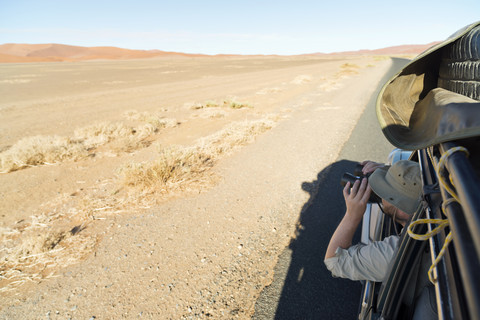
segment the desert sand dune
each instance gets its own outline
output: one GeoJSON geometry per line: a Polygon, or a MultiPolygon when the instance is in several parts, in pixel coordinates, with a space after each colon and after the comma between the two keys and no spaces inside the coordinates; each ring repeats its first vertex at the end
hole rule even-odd
{"type": "Polygon", "coordinates": [[[41,49],[34,50],[27,54],[27,56],[34,57],[57,57],[72,58],[85,56],[89,52],[89,48],[83,47],[65,45],[51,44],[49,46],[41,49]]]}
{"type": "MultiPolygon", "coordinates": [[[[304,57],[175,57],[147,60],[14,64],[2,65],[0,113],[0,223],[2,240],[0,250],[0,318],[48,318],[111,319],[144,317],[158,319],[200,318],[204,317],[248,319],[252,315],[255,301],[264,286],[270,282],[277,257],[293,235],[299,214],[309,197],[301,188],[302,182],[315,180],[318,173],[335,160],[377,84],[390,64],[390,60],[371,57],[304,57]]],[[[49,46],[39,49],[38,55],[74,55],[79,51],[49,46]]],[[[95,53],[119,55],[115,49],[101,48],[95,53]]],[[[21,46],[8,49],[28,55],[21,46]]]]}
{"type": "Polygon", "coordinates": [[[4,44],[0,46],[0,63],[19,62],[57,61],[77,61],[101,59],[142,59],[168,55],[169,53],[157,50],[148,51],[142,50],[132,50],[113,47],[86,47],[57,44],[4,44]],[[15,61],[10,56],[24,57],[15,61]]]}
{"type": "Polygon", "coordinates": [[[0,59],[1,63],[18,63],[39,62],[57,62],[64,61],[64,59],[56,57],[31,57],[12,55],[0,53],[0,59]]]}
{"type": "Polygon", "coordinates": [[[27,56],[32,52],[45,49],[51,46],[51,44],[21,44],[11,43],[9,44],[4,44],[0,45],[0,53],[16,56],[21,56],[25,57],[27,56]]]}
{"type": "MultiPolygon", "coordinates": [[[[133,50],[114,47],[86,47],[58,44],[2,44],[0,47],[0,63],[38,62],[41,61],[48,62],[71,61],[100,60],[141,59],[160,57],[202,57],[206,55],[198,54],[189,54],[174,52],[169,52],[158,50],[133,50]]],[[[309,54],[319,56],[339,55],[415,55],[427,49],[435,43],[423,45],[404,45],[378,49],[374,50],[363,50],[333,53],[332,54],[316,53],[309,54]]],[[[217,55],[220,57],[234,57],[239,55],[217,55]]]]}

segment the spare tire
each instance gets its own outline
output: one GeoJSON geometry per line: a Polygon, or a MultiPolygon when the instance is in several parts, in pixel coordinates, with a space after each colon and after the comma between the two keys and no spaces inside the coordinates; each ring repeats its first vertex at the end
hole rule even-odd
{"type": "Polygon", "coordinates": [[[473,29],[464,37],[444,48],[441,62],[439,72],[438,86],[445,89],[464,95],[476,100],[480,100],[480,25],[473,29]]]}

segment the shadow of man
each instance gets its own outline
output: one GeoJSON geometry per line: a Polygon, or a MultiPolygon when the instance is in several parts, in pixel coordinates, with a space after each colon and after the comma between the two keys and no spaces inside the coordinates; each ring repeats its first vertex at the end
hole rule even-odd
{"type": "MultiPolygon", "coordinates": [[[[319,173],[316,181],[302,183],[302,189],[310,194],[310,199],[305,204],[302,209],[296,230],[296,236],[283,254],[291,254],[291,259],[275,315],[275,319],[354,319],[357,314],[361,288],[361,283],[332,277],[331,273],[327,270],[323,262],[325,254],[330,238],[345,212],[345,207],[340,179],[344,172],[353,172],[356,162],[342,160],[329,166],[319,173]]],[[[360,235],[358,231],[353,239],[354,243],[359,241],[360,235]]]]}

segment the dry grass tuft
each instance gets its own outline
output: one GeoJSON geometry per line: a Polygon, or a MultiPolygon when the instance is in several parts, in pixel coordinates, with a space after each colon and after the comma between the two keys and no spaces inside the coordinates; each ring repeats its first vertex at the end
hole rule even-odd
{"type": "Polygon", "coordinates": [[[159,153],[158,159],[152,162],[136,163],[131,164],[121,169],[120,172],[123,176],[123,183],[128,186],[138,187],[144,190],[160,189],[161,191],[166,192],[173,188],[180,183],[190,182],[196,178],[213,165],[213,158],[208,154],[203,152],[197,148],[182,148],[178,146],[174,146],[162,149],[159,153]]]}
{"type": "Polygon", "coordinates": [[[83,145],[87,150],[98,146],[103,145],[115,139],[120,138],[124,138],[135,134],[135,130],[131,127],[128,127],[122,123],[117,122],[117,123],[100,122],[95,124],[78,129],[74,131],[74,139],[83,145]]]}
{"type": "Polygon", "coordinates": [[[146,112],[139,112],[136,110],[128,110],[123,114],[126,119],[136,121],[145,122],[154,126],[158,130],[164,128],[169,128],[174,127],[178,125],[177,119],[165,118],[158,114],[153,114],[146,112]]]}
{"type": "Polygon", "coordinates": [[[59,269],[64,268],[86,258],[95,248],[98,241],[97,234],[89,230],[95,220],[103,220],[105,216],[123,212],[126,207],[130,209],[144,205],[145,199],[138,196],[134,198],[121,198],[112,196],[110,187],[114,188],[115,184],[109,180],[98,181],[102,187],[96,186],[89,188],[83,196],[74,198],[69,194],[60,195],[52,200],[45,202],[38,211],[28,219],[22,220],[7,228],[0,228],[0,295],[15,291],[15,289],[27,283],[40,281],[54,276],[59,269]]]}
{"type": "Polygon", "coordinates": [[[293,84],[299,85],[308,83],[312,81],[312,77],[308,75],[300,75],[290,82],[293,84]]]}
{"type": "Polygon", "coordinates": [[[94,149],[98,147],[116,141],[110,148],[115,152],[129,152],[150,145],[144,140],[148,137],[156,133],[162,128],[173,127],[179,123],[174,119],[166,119],[151,116],[142,118],[143,121],[148,122],[135,127],[128,126],[120,122],[113,123],[105,122],[101,122],[75,130],[73,137],[47,136],[42,136],[28,137],[20,140],[10,148],[0,153],[0,173],[6,173],[32,166],[63,162],[69,160],[77,160],[87,156],[94,149]]]}
{"type": "Polygon", "coordinates": [[[120,173],[123,177],[123,184],[127,186],[134,187],[147,191],[159,190],[165,192],[174,189],[182,188],[187,182],[191,187],[192,182],[198,181],[202,181],[207,170],[211,168],[219,157],[223,155],[231,152],[239,146],[252,142],[257,135],[273,127],[274,120],[265,119],[265,120],[250,121],[233,123],[224,129],[208,137],[199,140],[195,146],[186,148],[178,146],[164,148],[160,150],[158,159],[152,162],[134,163],[128,165],[120,169],[120,173]]]}
{"type": "Polygon", "coordinates": [[[215,157],[217,157],[223,154],[228,154],[240,146],[253,142],[256,136],[272,128],[275,122],[270,119],[262,119],[262,120],[235,122],[230,124],[219,132],[204,138],[198,140],[197,144],[199,145],[201,149],[215,157]]]}
{"type": "Polygon", "coordinates": [[[212,108],[225,108],[236,109],[249,108],[253,108],[253,106],[247,103],[242,103],[233,98],[234,99],[226,99],[222,101],[224,102],[219,103],[216,101],[208,101],[204,103],[194,103],[186,104],[187,107],[191,109],[196,110],[212,108]]]}
{"type": "Polygon", "coordinates": [[[361,67],[357,65],[349,63],[343,63],[345,64],[341,65],[341,71],[336,75],[341,76],[343,76],[357,74],[359,73],[358,70],[361,67]]]}
{"type": "Polygon", "coordinates": [[[44,164],[60,162],[69,159],[77,159],[86,156],[87,152],[82,143],[68,138],[56,136],[35,136],[25,138],[20,140],[10,148],[0,154],[0,171],[4,173],[21,169],[26,167],[44,164]]]}
{"type": "Polygon", "coordinates": [[[227,112],[221,109],[216,108],[214,109],[207,109],[203,110],[200,114],[196,115],[193,115],[193,117],[198,117],[206,119],[214,119],[223,118],[227,116],[227,112]]]}
{"type": "Polygon", "coordinates": [[[361,67],[355,64],[349,63],[345,63],[340,67],[343,69],[357,69],[361,67]]]}
{"type": "Polygon", "coordinates": [[[28,223],[24,223],[14,228],[2,228],[0,235],[1,240],[0,251],[0,293],[4,293],[12,290],[28,282],[39,282],[40,280],[52,277],[59,267],[65,267],[74,263],[83,258],[93,249],[97,242],[96,238],[87,236],[81,234],[82,226],[78,226],[69,230],[58,231],[51,231],[52,222],[60,217],[56,216],[43,216],[39,217],[32,217],[32,221],[28,223]]]}
{"type": "Polygon", "coordinates": [[[253,108],[253,106],[247,103],[241,103],[235,100],[224,100],[223,103],[224,106],[233,109],[251,108],[253,108]]]}

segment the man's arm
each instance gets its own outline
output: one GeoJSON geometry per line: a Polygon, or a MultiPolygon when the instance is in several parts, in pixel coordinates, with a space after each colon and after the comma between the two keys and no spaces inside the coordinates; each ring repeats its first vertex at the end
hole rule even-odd
{"type": "Polygon", "coordinates": [[[331,258],[335,256],[335,252],[338,247],[346,249],[352,245],[352,239],[357,228],[363,217],[370,194],[371,190],[365,177],[360,184],[359,180],[355,182],[349,193],[350,185],[348,182],[343,190],[343,193],[347,209],[345,215],[333,235],[331,239],[326,252],[325,259],[331,258]]]}

